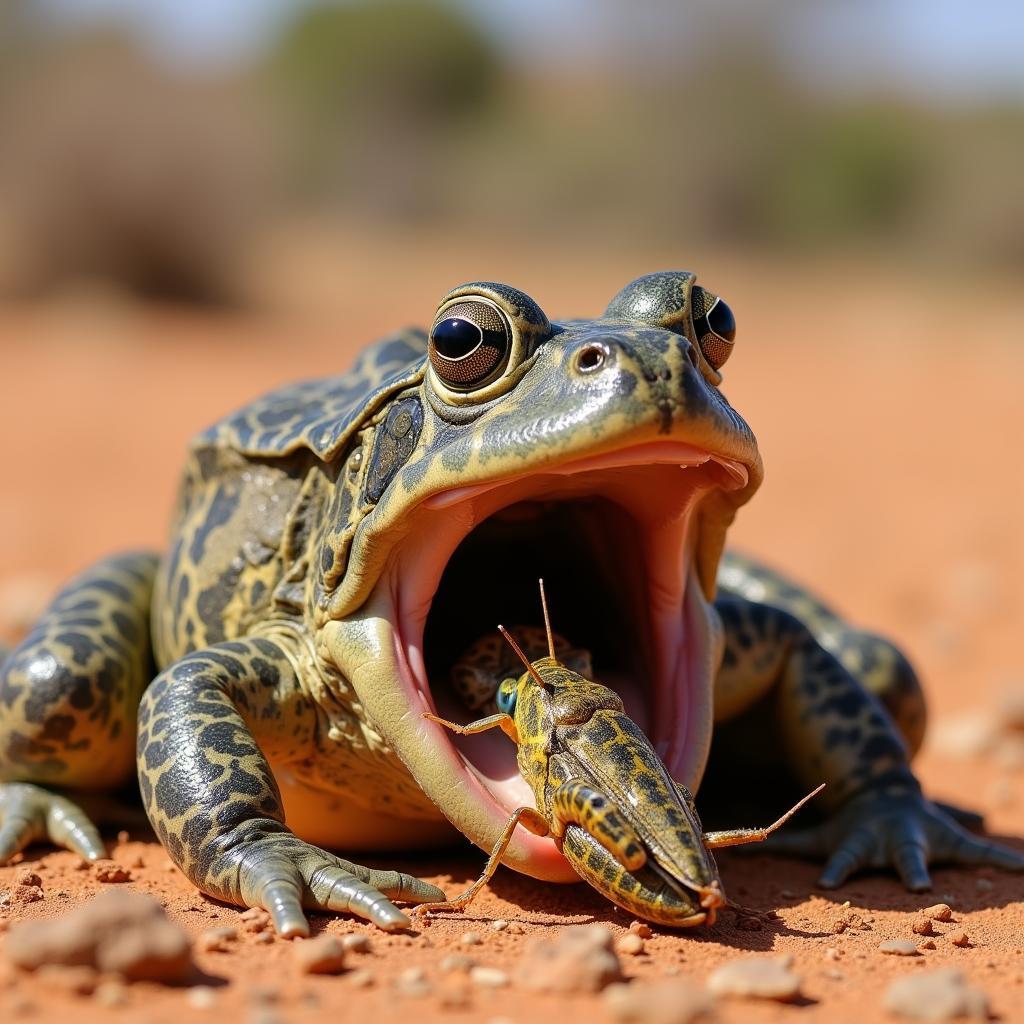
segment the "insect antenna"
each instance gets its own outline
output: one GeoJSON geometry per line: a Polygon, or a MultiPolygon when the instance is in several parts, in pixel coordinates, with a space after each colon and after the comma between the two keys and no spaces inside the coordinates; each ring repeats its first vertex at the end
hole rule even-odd
{"type": "Polygon", "coordinates": [[[539,673],[527,657],[511,634],[506,630],[504,626],[499,624],[497,628],[502,634],[512,647],[514,651],[526,667],[529,672],[536,682],[543,687],[545,684],[539,673]]]}
{"type": "Polygon", "coordinates": [[[543,578],[539,579],[539,586],[549,653],[550,659],[557,664],[553,635],[546,596],[545,587],[543,578]]]}

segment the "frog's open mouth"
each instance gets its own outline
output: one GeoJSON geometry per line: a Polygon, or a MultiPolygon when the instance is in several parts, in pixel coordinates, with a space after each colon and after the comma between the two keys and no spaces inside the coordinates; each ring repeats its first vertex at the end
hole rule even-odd
{"type": "MultiPolygon", "coordinates": [[[[515,806],[533,803],[532,793],[516,769],[514,746],[498,730],[461,739],[422,718],[414,730],[409,718],[428,710],[464,722],[473,717],[452,691],[448,675],[454,659],[479,636],[494,630],[497,623],[537,625],[542,621],[536,579],[544,576],[557,632],[593,655],[595,678],[619,691],[631,716],[646,731],[674,777],[692,786],[699,780],[710,744],[712,679],[718,638],[693,565],[697,510],[709,491],[741,489],[748,480],[743,465],[680,442],[656,442],[568,463],[526,475],[440,492],[422,502],[410,518],[410,529],[394,549],[385,578],[403,701],[399,729],[382,728],[424,789],[460,830],[484,848],[493,841],[515,806]]],[[[550,841],[520,831],[505,861],[540,878],[568,877],[565,865],[550,841]]]]}

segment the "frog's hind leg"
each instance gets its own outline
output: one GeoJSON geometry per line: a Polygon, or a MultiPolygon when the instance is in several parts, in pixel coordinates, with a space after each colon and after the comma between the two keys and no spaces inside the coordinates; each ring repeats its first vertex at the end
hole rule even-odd
{"type": "MultiPolygon", "coordinates": [[[[905,740],[911,757],[919,750],[925,734],[927,714],[924,692],[913,667],[901,650],[884,637],[852,627],[813,593],[753,559],[729,551],[723,559],[719,580],[723,592],[787,612],[797,618],[823,648],[833,654],[848,672],[883,705],[905,740]]],[[[963,820],[974,822],[979,817],[962,811],[963,820]]]]}
{"type": "Polygon", "coordinates": [[[98,832],[76,803],[44,786],[76,791],[101,791],[119,786],[131,779],[134,756],[136,715],[140,696],[152,674],[149,623],[151,595],[158,559],[150,553],[132,553],[106,559],[87,570],[59,593],[32,631],[0,664],[0,864],[32,841],[46,838],[91,860],[104,855],[98,832]]]}

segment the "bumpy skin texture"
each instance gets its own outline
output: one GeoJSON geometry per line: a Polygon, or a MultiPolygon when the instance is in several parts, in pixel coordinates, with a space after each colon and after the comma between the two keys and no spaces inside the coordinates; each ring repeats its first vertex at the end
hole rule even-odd
{"type": "MultiPolygon", "coordinates": [[[[413,902],[441,897],[434,887],[343,862],[289,832],[284,807],[308,840],[323,825],[352,849],[415,847],[447,817],[483,848],[492,848],[498,826],[480,811],[452,756],[439,749],[410,702],[395,601],[403,539],[429,519],[431,544],[453,517],[429,507],[433,498],[512,474],[527,479],[569,463],[666,442],[692,445],[742,469],[743,485],[706,487],[693,500],[687,548],[705,605],[712,599],[727,526],[763,476],[754,434],[719,390],[720,374],[701,350],[689,303],[695,275],[679,271],[646,276],[624,288],[601,318],[552,324],[533,300],[507,285],[476,283],[455,288],[441,303],[478,299],[501,311],[509,325],[508,366],[472,395],[451,391],[428,365],[426,333],[406,330],[368,348],[348,374],[280,389],[201,433],[192,445],[169,549],[158,570],[151,554],[106,560],[72,583],[0,669],[0,784],[0,860],[42,834],[95,857],[98,840],[85,818],[44,787],[101,792],[128,781],[139,711],[137,771],[147,811],[166,849],[200,889],[236,903],[265,905],[284,934],[305,933],[302,906],[352,910],[391,928],[406,920],[386,896],[413,902]]],[[[775,703],[783,742],[797,777],[828,782],[836,811],[817,832],[790,839],[794,851],[831,858],[824,879],[833,884],[865,864],[895,864],[914,888],[926,884],[929,858],[1021,865],[1021,858],[972,839],[919,794],[893,714],[912,747],[920,740],[922,706],[912,673],[891,647],[848,631],[805,593],[755,566],[728,562],[717,611],[725,630],[725,655],[715,693],[716,730],[766,699],[775,703]]],[[[698,777],[712,732],[710,706],[694,732],[698,777]]],[[[512,843],[506,861],[530,871],[529,850],[512,843]]]]}

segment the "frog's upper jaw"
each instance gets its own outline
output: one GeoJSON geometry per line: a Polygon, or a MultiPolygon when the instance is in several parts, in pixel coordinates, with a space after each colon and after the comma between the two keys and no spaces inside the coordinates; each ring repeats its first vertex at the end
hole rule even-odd
{"type": "MultiPolygon", "coordinates": [[[[712,683],[720,651],[716,618],[699,583],[693,562],[702,505],[716,493],[744,488],[749,476],[741,464],[678,441],[654,441],[562,464],[545,471],[442,492],[421,504],[367,604],[354,618],[329,625],[326,637],[332,659],[346,673],[366,714],[405,763],[423,790],[461,831],[484,849],[490,849],[514,807],[534,801],[517,771],[512,744],[496,731],[454,742],[446,730],[421,718],[426,710],[465,720],[448,687],[449,642],[461,648],[500,621],[540,621],[536,579],[544,574],[558,630],[595,654],[595,676],[620,691],[630,715],[647,731],[673,776],[695,788],[707,757],[712,725],[712,683]]],[[[519,830],[505,862],[539,878],[574,878],[552,842],[519,830]]]]}

